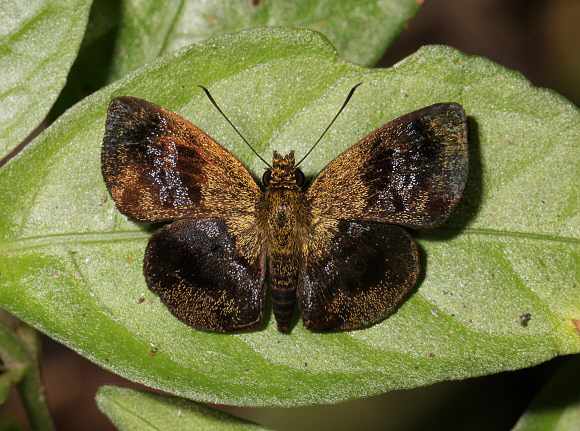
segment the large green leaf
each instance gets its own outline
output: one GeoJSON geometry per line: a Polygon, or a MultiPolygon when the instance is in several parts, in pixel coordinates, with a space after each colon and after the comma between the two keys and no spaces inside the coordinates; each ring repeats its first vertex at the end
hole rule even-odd
{"type": "Polygon", "coordinates": [[[572,321],[580,316],[580,291],[577,287],[578,253],[577,175],[580,114],[574,106],[551,91],[534,88],[521,76],[488,61],[439,46],[426,47],[388,70],[371,70],[342,61],[327,40],[314,32],[282,28],[259,28],[207,41],[160,59],[95,94],[71,109],[0,172],[0,304],[16,315],[104,367],[129,378],[192,399],[229,404],[286,406],[339,401],[401,388],[531,366],[558,355],[580,351],[580,337],[572,321]],[[100,151],[107,105],[112,97],[123,95],[142,97],[182,114],[227,147],[258,177],[265,169],[195,85],[208,85],[222,109],[266,158],[273,151],[305,153],[337,111],[353,84],[363,82],[344,112],[303,166],[306,175],[313,175],[339,153],[383,123],[405,113],[436,102],[460,101],[470,117],[470,174],[463,201],[446,226],[420,236],[423,276],[415,292],[392,317],[366,330],[332,334],[312,333],[297,324],[290,335],[279,334],[272,319],[264,329],[234,336],[196,331],[178,321],[147,288],[142,273],[142,255],[152,230],[125,220],[107,194],[100,172],[100,151]]]}
{"type": "Polygon", "coordinates": [[[0,159],[17,146],[43,120],[64,86],[69,69],[75,58],[84,33],[91,1],[87,0],[69,0],[63,1],[45,0],[27,1],[1,0],[0,8],[0,159]]]}
{"type": "Polygon", "coordinates": [[[120,431],[145,431],[150,430],[155,431],[162,430],[181,431],[198,430],[213,431],[265,431],[265,429],[257,425],[196,403],[180,398],[111,386],[100,387],[97,396],[97,403],[101,411],[106,414],[120,431]]]}

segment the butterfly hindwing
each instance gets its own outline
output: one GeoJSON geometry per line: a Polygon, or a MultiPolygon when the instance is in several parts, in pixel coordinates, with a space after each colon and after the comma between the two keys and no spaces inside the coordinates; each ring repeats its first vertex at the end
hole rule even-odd
{"type": "Polygon", "coordinates": [[[340,155],[323,169],[312,182],[307,191],[311,206],[325,216],[338,219],[374,221],[397,224],[415,228],[435,227],[445,220],[459,200],[466,182],[468,165],[466,116],[462,107],[454,103],[441,103],[418,110],[393,120],[371,133],[340,155]]]}
{"type": "Polygon", "coordinates": [[[134,221],[155,222],[194,216],[220,216],[229,214],[233,211],[252,212],[260,193],[259,187],[244,166],[225,149],[191,123],[174,113],[145,100],[131,97],[120,97],[112,100],[108,110],[102,156],[102,171],[106,186],[121,212],[134,221]]]}
{"type": "Polygon", "coordinates": [[[176,317],[197,329],[219,332],[230,332],[250,329],[260,325],[262,321],[266,290],[265,275],[265,258],[257,242],[257,234],[251,231],[251,220],[235,225],[221,219],[200,218],[179,220],[156,231],[148,243],[144,261],[144,273],[148,285],[176,317]],[[255,243],[240,244],[240,238],[253,238],[255,243]]]}
{"type": "Polygon", "coordinates": [[[315,330],[339,330],[360,329],[371,325],[391,314],[413,287],[419,272],[418,248],[414,240],[404,229],[397,226],[373,222],[327,220],[326,225],[314,230],[306,245],[310,251],[304,258],[299,277],[298,288],[299,308],[305,327],[315,330]]]}

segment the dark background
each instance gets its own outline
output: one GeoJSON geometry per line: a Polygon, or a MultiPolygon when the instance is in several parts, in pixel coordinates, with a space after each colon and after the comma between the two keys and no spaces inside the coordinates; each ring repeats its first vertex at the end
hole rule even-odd
{"type": "MultiPolygon", "coordinates": [[[[486,57],[508,68],[519,71],[535,85],[553,89],[578,105],[580,101],[580,2],[576,0],[432,0],[426,2],[416,17],[412,19],[377,67],[388,67],[427,44],[443,44],[455,47],[467,54],[486,57]]],[[[528,369],[460,381],[438,383],[428,387],[396,391],[382,395],[335,405],[284,409],[226,408],[233,414],[253,420],[266,427],[278,430],[414,430],[419,429],[442,430],[510,430],[536,393],[567,358],[559,358],[528,369]]],[[[63,346],[44,337],[43,369],[49,402],[58,430],[115,430],[114,426],[99,411],[94,400],[97,388],[105,383],[136,388],[140,387],[100,368],[63,346]]],[[[0,418],[17,417],[21,423],[23,415],[17,394],[13,389],[10,397],[0,409],[0,418]]]]}

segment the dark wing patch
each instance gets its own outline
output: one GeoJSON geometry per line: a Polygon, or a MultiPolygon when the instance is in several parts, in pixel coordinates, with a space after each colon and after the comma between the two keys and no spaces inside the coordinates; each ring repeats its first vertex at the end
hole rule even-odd
{"type": "Polygon", "coordinates": [[[144,273],[149,288],[159,296],[162,301],[177,318],[197,329],[219,332],[229,332],[246,330],[259,326],[262,321],[266,290],[265,277],[265,259],[256,233],[246,231],[252,229],[252,224],[242,220],[238,223],[216,219],[199,218],[194,220],[188,219],[177,221],[156,231],[148,243],[144,261],[144,273]],[[250,243],[240,241],[249,238],[250,243]]]}
{"type": "Polygon", "coordinates": [[[434,227],[444,222],[460,199],[467,177],[468,159],[466,115],[462,107],[454,103],[443,103],[430,106],[397,118],[371,133],[331,162],[313,181],[307,190],[308,198],[311,204],[320,214],[330,218],[373,221],[398,224],[415,228],[434,227]]]}
{"type": "Polygon", "coordinates": [[[378,322],[393,312],[403,299],[412,289],[418,277],[419,269],[418,247],[412,237],[402,228],[391,225],[369,222],[327,220],[315,229],[307,243],[303,264],[300,271],[298,286],[298,301],[301,314],[305,327],[315,330],[346,330],[363,328],[378,322]]]}
{"type": "Polygon", "coordinates": [[[155,222],[195,216],[223,216],[233,209],[251,212],[260,192],[259,187],[244,166],[231,154],[193,124],[174,113],[144,100],[131,97],[119,97],[111,101],[108,111],[102,155],[102,174],[109,192],[121,212],[134,221],[155,222]]]}

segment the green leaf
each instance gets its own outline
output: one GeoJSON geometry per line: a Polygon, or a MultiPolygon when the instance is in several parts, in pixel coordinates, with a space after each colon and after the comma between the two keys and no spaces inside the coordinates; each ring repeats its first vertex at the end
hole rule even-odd
{"type": "Polygon", "coordinates": [[[366,65],[373,65],[378,61],[409,19],[413,17],[422,3],[416,0],[299,0],[290,2],[283,0],[258,1],[242,0],[222,0],[218,2],[208,2],[204,0],[184,0],[138,2],[111,0],[96,0],[92,7],[86,34],[77,58],[71,69],[65,86],[49,116],[50,122],[83,97],[124,76],[131,71],[162,55],[208,38],[257,26],[291,25],[321,31],[331,40],[346,59],[366,65]]]}
{"type": "Polygon", "coordinates": [[[428,46],[388,70],[367,69],[338,59],[335,49],[317,32],[284,28],[259,28],[207,41],[159,59],[88,98],[70,110],[0,171],[0,304],[24,320],[106,368],[131,379],[191,399],[225,404],[293,406],[324,402],[331,403],[391,390],[527,367],[562,354],[580,351],[580,337],[572,321],[579,317],[577,184],[580,114],[572,104],[551,91],[535,88],[523,77],[482,58],[468,57],[448,47],[428,46]],[[436,102],[461,102],[470,117],[470,175],[462,203],[445,226],[420,235],[423,278],[413,294],[392,317],[366,330],[326,334],[309,332],[299,322],[289,336],[277,332],[272,318],[263,330],[231,336],[197,331],[177,321],[146,286],[142,273],[142,254],[152,230],[127,221],[108,196],[100,171],[100,153],[107,105],[113,96],[129,95],[145,98],[186,117],[235,154],[258,178],[265,169],[195,85],[206,85],[227,115],[259,152],[268,158],[272,151],[305,153],[339,109],[352,85],[363,82],[333,127],[301,167],[311,177],[342,151],[382,124],[405,113],[436,102]],[[526,327],[520,317],[528,312],[530,317],[526,327]]]}
{"type": "Polygon", "coordinates": [[[52,431],[54,427],[46,402],[44,388],[41,380],[39,364],[39,350],[40,345],[37,331],[11,316],[3,310],[0,310],[0,363],[2,367],[0,378],[0,405],[4,402],[10,388],[13,384],[18,390],[21,401],[32,429],[42,431],[52,431]]]}
{"type": "Polygon", "coordinates": [[[110,27],[109,32],[116,32],[115,56],[112,67],[118,77],[161,55],[205,39],[254,27],[288,25],[319,31],[329,38],[343,58],[361,64],[372,65],[382,56],[388,46],[401,31],[405,22],[415,14],[421,5],[417,0],[390,0],[384,1],[368,0],[299,0],[290,2],[282,0],[251,1],[228,0],[217,2],[209,2],[201,0],[154,2],[139,3],[123,2],[120,7],[115,3],[101,1],[96,4],[101,7],[101,15],[106,10],[118,18],[118,27],[110,27]]]}
{"type": "MultiPolygon", "coordinates": [[[[0,375],[0,405],[4,403],[8,396],[11,388],[22,379],[25,373],[30,366],[32,361],[25,347],[11,328],[0,321],[0,362],[1,366],[0,375]]],[[[7,314],[0,309],[0,315],[7,314]]]]}
{"type": "Polygon", "coordinates": [[[85,0],[52,1],[48,0],[24,1],[3,0],[0,5],[0,93],[0,159],[23,141],[26,136],[43,120],[64,86],[69,69],[75,58],[84,33],[91,1],[85,0]]]}
{"type": "Polygon", "coordinates": [[[316,30],[326,35],[344,58],[365,65],[373,65],[378,61],[409,19],[418,11],[421,2],[414,0],[271,0],[267,1],[225,0],[210,2],[203,0],[178,0],[159,2],[103,0],[97,0],[92,8],[87,34],[59,105],[59,110],[63,111],[83,94],[97,90],[105,84],[120,78],[129,72],[162,55],[205,39],[253,27],[288,25],[316,30]]]}
{"type": "Polygon", "coordinates": [[[558,372],[534,399],[528,409],[520,419],[512,431],[577,431],[580,421],[580,355],[569,359],[569,360],[558,372]]]}
{"type": "Polygon", "coordinates": [[[188,430],[251,431],[266,430],[259,426],[217,410],[184,399],[141,391],[110,386],[99,387],[96,400],[99,408],[115,425],[121,431],[171,430],[172,431],[188,430]]]}

